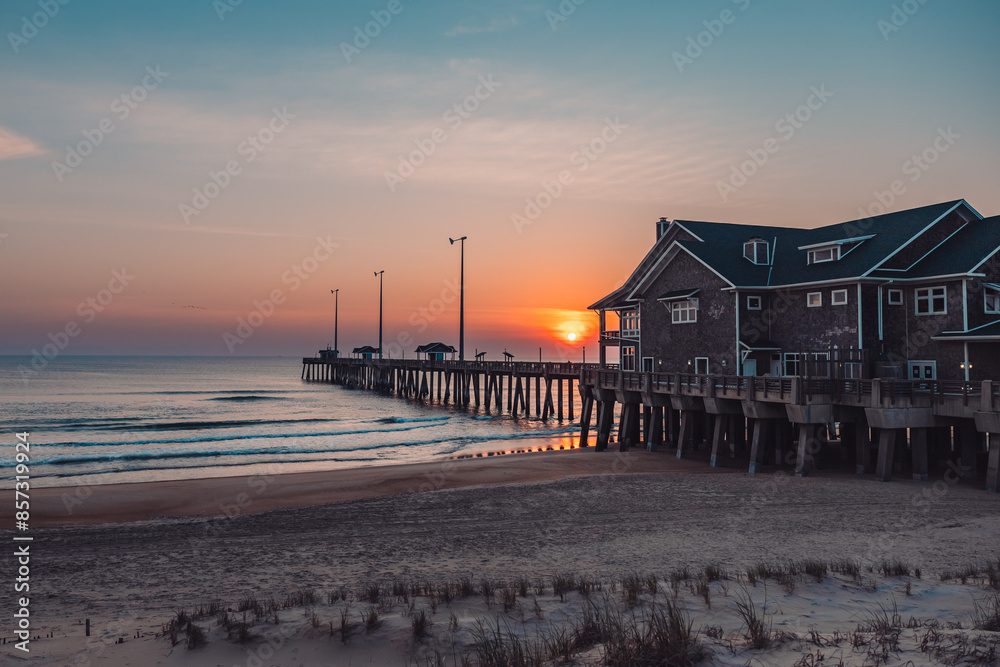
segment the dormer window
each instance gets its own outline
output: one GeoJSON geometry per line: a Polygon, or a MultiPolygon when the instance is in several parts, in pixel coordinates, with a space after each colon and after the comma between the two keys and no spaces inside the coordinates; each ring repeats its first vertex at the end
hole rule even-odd
{"type": "Polygon", "coordinates": [[[797,247],[801,251],[807,251],[807,264],[810,265],[834,261],[838,261],[858,247],[865,241],[875,237],[873,235],[828,241],[797,247]]]}
{"type": "Polygon", "coordinates": [[[987,314],[1000,314],[1000,285],[990,284],[986,284],[984,287],[984,312],[987,314]]]}
{"type": "Polygon", "coordinates": [[[769,250],[768,243],[759,237],[753,237],[744,244],[744,258],[757,265],[767,265],[769,262],[769,250]]]}
{"type": "Polygon", "coordinates": [[[808,251],[808,258],[807,262],[809,265],[840,260],[840,245],[826,247],[813,249],[808,251]]]}

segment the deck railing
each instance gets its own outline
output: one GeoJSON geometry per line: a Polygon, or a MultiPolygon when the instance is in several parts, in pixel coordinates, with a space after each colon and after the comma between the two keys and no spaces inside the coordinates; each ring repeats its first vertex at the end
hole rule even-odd
{"type": "MultiPolygon", "coordinates": [[[[838,404],[850,398],[858,402],[873,395],[875,383],[879,382],[879,396],[891,405],[924,396],[941,404],[949,397],[961,397],[963,406],[969,406],[971,401],[982,397],[982,383],[928,380],[870,379],[841,379],[817,377],[707,375],[703,374],[623,371],[615,365],[588,364],[569,362],[524,362],[429,360],[406,359],[402,360],[304,358],[302,363],[356,366],[394,367],[405,369],[502,373],[516,375],[558,375],[579,377],[584,384],[604,389],[708,397],[714,398],[791,401],[803,398],[810,401],[827,397],[838,404]],[[794,396],[793,380],[798,382],[800,396],[794,396]]],[[[990,384],[990,392],[994,403],[1000,402],[1000,381],[990,384]]]]}

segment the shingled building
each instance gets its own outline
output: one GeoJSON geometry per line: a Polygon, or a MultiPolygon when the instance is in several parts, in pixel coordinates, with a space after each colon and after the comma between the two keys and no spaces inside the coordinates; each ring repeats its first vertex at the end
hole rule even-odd
{"type": "Polygon", "coordinates": [[[814,229],[660,219],[654,245],[623,286],[589,307],[601,316],[601,363],[618,362],[622,370],[714,374],[975,381],[1000,378],[1000,216],[985,219],[963,199],[814,229]],[[618,329],[608,328],[608,312],[618,314],[618,329]]]}

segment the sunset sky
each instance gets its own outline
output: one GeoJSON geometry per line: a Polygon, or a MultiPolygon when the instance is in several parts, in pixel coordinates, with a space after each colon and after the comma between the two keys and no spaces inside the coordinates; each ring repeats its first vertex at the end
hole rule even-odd
{"type": "Polygon", "coordinates": [[[148,2],[6,0],[0,7],[0,96],[0,354],[29,354],[72,330],[65,354],[311,355],[333,341],[333,289],[340,288],[340,350],[377,342],[379,270],[384,270],[385,346],[404,339],[408,358],[417,344],[440,340],[457,346],[459,251],[447,238],[466,235],[466,347],[498,358],[505,347],[521,358],[546,357],[597,358],[596,317],[584,308],[619,285],[652,244],[658,217],[811,227],[857,218],[898,178],[906,184],[891,211],[964,197],[983,215],[999,214],[1000,4],[993,0],[808,2],[745,0],[685,2],[379,0],[374,2],[183,0],[148,2]],[[720,184],[771,137],[780,148],[743,185],[720,192],[720,184]],[[933,164],[914,170],[911,160],[933,146],[940,132],[956,138],[933,164]],[[259,308],[258,325],[237,334],[238,322],[259,308]],[[227,331],[243,342],[226,345],[227,331]]]}

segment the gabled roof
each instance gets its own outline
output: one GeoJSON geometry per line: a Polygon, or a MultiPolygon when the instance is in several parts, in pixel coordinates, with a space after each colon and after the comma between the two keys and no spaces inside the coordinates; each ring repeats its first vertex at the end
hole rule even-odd
{"type": "Polygon", "coordinates": [[[375,354],[379,352],[379,349],[376,347],[369,346],[365,346],[359,347],[354,348],[352,352],[356,354],[375,354]]]}
{"type": "Polygon", "coordinates": [[[780,287],[814,283],[862,280],[866,278],[907,278],[970,272],[1000,248],[1000,217],[984,219],[962,199],[812,229],[681,220],[671,222],[670,229],[683,230],[686,234],[664,234],[622,287],[589,307],[607,310],[635,305],[637,288],[651,283],[678,251],[685,251],[737,289],[780,287]],[[955,211],[970,221],[943,244],[905,271],[881,269],[882,265],[936,223],[955,211]],[[768,242],[771,264],[757,265],[743,258],[743,245],[755,236],[768,242]],[[807,264],[807,248],[841,245],[840,260],[807,264]]]}
{"type": "Polygon", "coordinates": [[[920,260],[905,273],[905,278],[918,278],[971,273],[1000,249],[1000,215],[968,223],[955,233],[932,252],[920,260]]]}
{"type": "Polygon", "coordinates": [[[811,229],[804,229],[681,221],[683,225],[703,239],[704,243],[681,241],[683,246],[735,285],[742,287],[768,287],[859,278],[874,270],[890,256],[933,223],[963,203],[958,200],[949,202],[811,229]],[[846,251],[839,260],[810,265],[806,263],[806,253],[799,247],[833,244],[846,238],[868,237],[846,251]],[[772,266],[756,265],[743,259],[743,244],[753,236],[759,236],[771,244],[772,266]]]}
{"type": "Polygon", "coordinates": [[[417,353],[456,353],[457,351],[453,346],[447,345],[441,342],[435,342],[419,346],[416,350],[417,353]]]}

